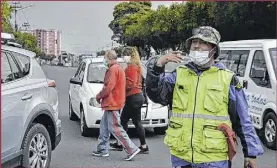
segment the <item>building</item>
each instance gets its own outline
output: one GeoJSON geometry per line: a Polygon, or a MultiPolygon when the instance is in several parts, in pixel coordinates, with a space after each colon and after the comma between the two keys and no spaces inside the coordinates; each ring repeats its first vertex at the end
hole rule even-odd
{"type": "Polygon", "coordinates": [[[42,52],[43,52],[47,55],[55,55],[57,58],[61,53],[61,31],[52,29],[48,30],[42,29],[35,29],[37,30],[32,30],[32,34],[37,37],[37,44],[41,51],[42,52]]]}

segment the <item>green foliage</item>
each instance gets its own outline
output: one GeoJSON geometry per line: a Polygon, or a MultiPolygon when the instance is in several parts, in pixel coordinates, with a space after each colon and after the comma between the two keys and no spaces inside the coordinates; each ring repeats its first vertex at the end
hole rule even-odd
{"type": "Polygon", "coordinates": [[[26,49],[34,52],[38,55],[40,55],[40,50],[37,46],[37,41],[36,37],[29,33],[16,32],[14,33],[16,40],[16,42],[22,45],[22,47],[26,49]]]}
{"type": "Polygon", "coordinates": [[[191,30],[196,27],[205,25],[215,27],[221,34],[221,41],[249,39],[268,38],[276,38],[276,2],[202,2],[193,2],[173,3],[170,7],[159,6],[157,10],[151,10],[151,2],[123,2],[115,6],[113,14],[114,18],[108,26],[113,30],[115,36],[119,37],[119,43],[126,45],[137,46],[140,50],[149,51],[150,47],[153,47],[158,53],[167,49],[182,49],[182,46],[187,38],[191,37],[191,30]]]}
{"type": "Polygon", "coordinates": [[[10,6],[6,0],[3,0],[1,3],[1,8],[2,24],[2,31],[5,32],[9,33],[13,32],[13,29],[10,22],[11,18],[12,10],[10,6]]]}
{"type": "Polygon", "coordinates": [[[103,50],[99,51],[95,54],[98,56],[102,56],[105,55],[105,51],[103,50]]]}
{"type": "Polygon", "coordinates": [[[1,7],[2,25],[2,32],[11,33],[15,35],[16,42],[22,45],[23,48],[34,52],[38,55],[36,56],[40,55],[40,50],[37,46],[37,41],[36,37],[31,34],[27,33],[17,32],[16,33],[11,24],[11,15],[13,10],[7,2],[6,0],[5,0],[1,2],[1,7]]]}

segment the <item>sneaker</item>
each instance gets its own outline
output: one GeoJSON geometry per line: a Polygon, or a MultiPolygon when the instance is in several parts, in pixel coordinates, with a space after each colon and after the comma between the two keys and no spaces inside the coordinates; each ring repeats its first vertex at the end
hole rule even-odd
{"type": "Polygon", "coordinates": [[[143,148],[141,145],[139,148],[140,150],[140,154],[148,154],[149,153],[149,149],[147,145],[146,148],[143,148]]]}
{"type": "Polygon", "coordinates": [[[122,145],[118,145],[116,141],[115,143],[110,143],[110,148],[113,150],[119,151],[123,151],[123,146],[122,145]]]}
{"type": "Polygon", "coordinates": [[[109,153],[105,153],[97,151],[93,151],[92,154],[92,155],[100,157],[108,157],[109,155],[109,153]]]}
{"type": "Polygon", "coordinates": [[[133,154],[130,154],[124,159],[125,161],[129,161],[137,155],[140,151],[139,147],[133,154]]]}

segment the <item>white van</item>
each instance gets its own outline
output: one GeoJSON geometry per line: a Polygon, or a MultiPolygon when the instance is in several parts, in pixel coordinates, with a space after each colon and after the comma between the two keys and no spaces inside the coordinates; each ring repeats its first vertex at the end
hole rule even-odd
{"type": "Polygon", "coordinates": [[[254,126],[258,131],[261,138],[265,145],[266,146],[271,149],[276,149],[276,39],[264,39],[262,40],[250,40],[232,41],[224,42],[220,43],[220,48],[221,52],[219,58],[216,60],[225,64],[227,68],[235,72],[240,80],[244,90],[245,90],[246,96],[248,103],[248,107],[251,120],[254,126]]]}

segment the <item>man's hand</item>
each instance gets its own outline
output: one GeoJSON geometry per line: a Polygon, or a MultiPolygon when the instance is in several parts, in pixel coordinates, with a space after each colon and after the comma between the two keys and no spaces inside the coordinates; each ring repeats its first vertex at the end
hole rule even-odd
{"type": "Polygon", "coordinates": [[[101,100],[97,94],[96,99],[97,103],[101,104],[99,103],[101,103],[101,100]]]}
{"type": "Polygon", "coordinates": [[[181,55],[183,53],[180,51],[175,51],[170,53],[169,53],[166,55],[159,58],[156,65],[160,67],[162,67],[168,63],[169,62],[171,62],[180,63],[183,59],[181,55]]]}
{"type": "Polygon", "coordinates": [[[256,159],[254,158],[244,158],[244,168],[257,168],[257,166],[256,159]]]}

